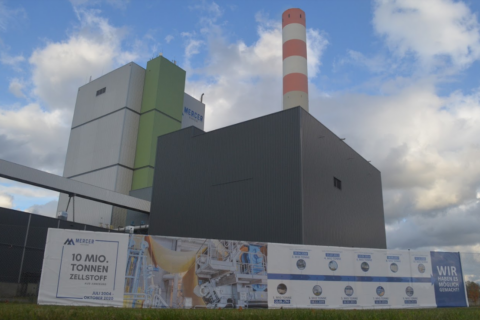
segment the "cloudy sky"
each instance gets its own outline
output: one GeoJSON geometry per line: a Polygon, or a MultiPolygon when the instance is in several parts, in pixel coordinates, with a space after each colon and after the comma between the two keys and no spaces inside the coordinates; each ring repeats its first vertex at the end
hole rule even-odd
{"type": "MultiPolygon", "coordinates": [[[[161,52],[187,70],[186,92],[198,98],[205,92],[207,131],[282,110],[281,12],[292,7],[300,7],[306,12],[310,100],[310,112],[379,169],[382,173],[388,248],[434,249],[480,252],[480,1],[427,0],[327,1],[153,1],[91,0],[53,1],[0,1],[0,158],[57,174],[62,174],[76,95],[78,87],[130,61],[145,67],[147,61],[161,52]]],[[[55,216],[57,194],[0,179],[0,206],[55,216]]]]}

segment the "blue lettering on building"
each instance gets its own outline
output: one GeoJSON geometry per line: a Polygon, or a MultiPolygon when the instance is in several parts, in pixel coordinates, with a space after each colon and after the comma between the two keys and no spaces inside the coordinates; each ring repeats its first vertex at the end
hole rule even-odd
{"type": "Polygon", "coordinates": [[[203,121],[203,116],[200,114],[192,110],[187,107],[184,107],[184,113],[197,120],[202,121],[203,121]]]}
{"type": "Polygon", "coordinates": [[[363,259],[370,259],[371,257],[371,255],[358,255],[358,258],[363,259]]]}
{"type": "Polygon", "coordinates": [[[340,257],[340,254],[336,253],[326,253],[326,257],[340,257]]]}
{"type": "Polygon", "coordinates": [[[392,260],[399,260],[400,259],[399,256],[387,256],[387,259],[392,260]]]}
{"type": "Polygon", "coordinates": [[[407,304],[417,304],[417,300],[404,300],[404,303],[407,304]]]}
{"type": "Polygon", "coordinates": [[[388,300],[375,300],[375,304],[388,304],[388,300]]]}
{"type": "Polygon", "coordinates": [[[413,260],[418,261],[425,261],[428,259],[425,257],[415,257],[415,259],[413,260]]]}
{"type": "Polygon", "coordinates": [[[343,300],[343,304],[357,304],[357,300],[343,300]]]}
{"type": "Polygon", "coordinates": [[[325,304],[325,300],[310,300],[310,303],[313,304],[325,304]]]}

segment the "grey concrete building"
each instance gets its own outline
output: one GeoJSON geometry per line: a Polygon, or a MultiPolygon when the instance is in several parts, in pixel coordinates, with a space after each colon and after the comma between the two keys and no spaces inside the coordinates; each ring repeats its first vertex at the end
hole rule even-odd
{"type": "MultiPolygon", "coordinates": [[[[156,138],[163,134],[178,130],[186,126],[196,126],[203,130],[205,104],[184,92],[186,71],[161,55],[147,62],[147,70],[132,62],[91,81],[78,89],[63,177],[78,181],[118,193],[150,201],[152,189],[156,144],[156,138]]],[[[148,214],[75,197],[75,202],[69,200],[69,195],[60,194],[57,211],[67,211],[70,222],[75,215],[75,221],[103,227],[122,227],[126,225],[148,224],[148,214]]]]}
{"type": "MultiPolygon", "coordinates": [[[[145,69],[134,63],[129,63],[79,88],[75,108],[63,176],[109,190],[128,195],[131,188],[141,105],[145,74],[145,69]]],[[[76,222],[91,224],[97,226],[124,225],[127,210],[83,199],[75,199],[76,222]]],[[[65,211],[68,203],[68,195],[61,194],[58,204],[58,211],[65,211]]],[[[71,202],[68,209],[68,220],[73,219],[73,206],[71,202]]]]}
{"type": "Polygon", "coordinates": [[[156,235],[207,238],[352,247],[386,248],[386,242],[381,180],[380,172],[337,136],[302,108],[297,107],[206,133],[194,127],[187,128],[159,137],[156,158],[149,234],[156,235]]]}

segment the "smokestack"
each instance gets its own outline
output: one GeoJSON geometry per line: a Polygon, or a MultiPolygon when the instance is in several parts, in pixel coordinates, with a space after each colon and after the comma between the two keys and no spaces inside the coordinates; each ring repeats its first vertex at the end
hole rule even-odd
{"type": "Polygon", "coordinates": [[[308,84],[307,61],[306,32],[306,23],[305,14],[303,10],[297,8],[293,8],[285,11],[282,15],[282,28],[283,50],[283,110],[299,106],[309,111],[308,100],[308,84]]]}

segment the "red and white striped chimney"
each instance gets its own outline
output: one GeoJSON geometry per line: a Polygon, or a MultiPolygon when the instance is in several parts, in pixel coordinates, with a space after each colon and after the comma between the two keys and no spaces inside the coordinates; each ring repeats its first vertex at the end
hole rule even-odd
{"type": "Polygon", "coordinates": [[[306,25],[305,12],[297,8],[293,8],[285,11],[282,15],[282,28],[283,50],[283,110],[299,106],[309,111],[308,98],[308,84],[307,61],[306,32],[306,25]]]}

